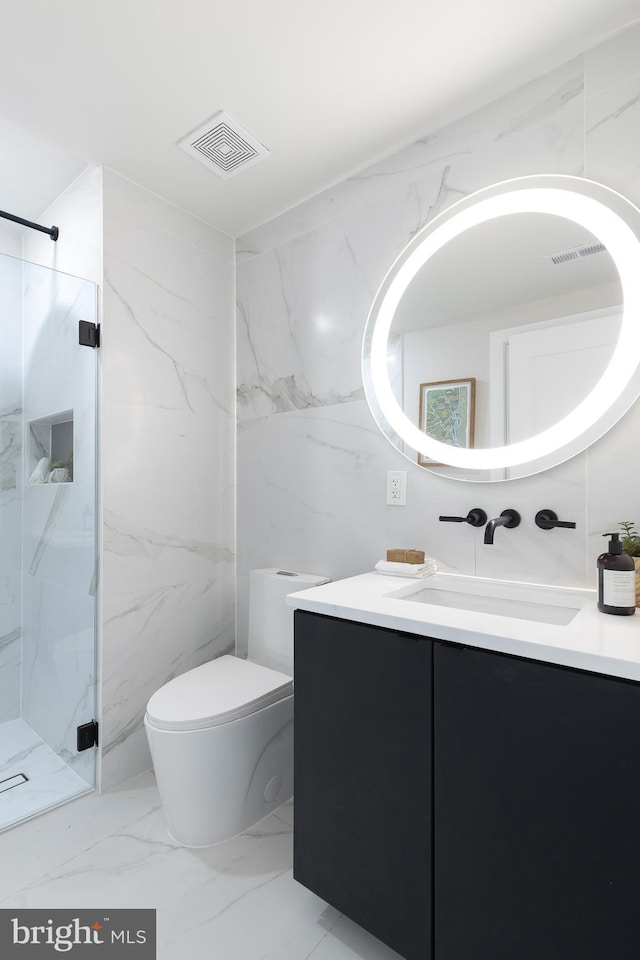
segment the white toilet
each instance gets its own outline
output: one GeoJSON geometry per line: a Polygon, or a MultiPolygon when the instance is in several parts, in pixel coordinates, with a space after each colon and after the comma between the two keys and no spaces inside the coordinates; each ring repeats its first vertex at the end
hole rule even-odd
{"type": "Polygon", "coordinates": [[[160,795],[171,836],[185,846],[206,846],[231,838],[249,827],[293,796],[293,610],[285,605],[285,595],[328,581],[320,576],[268,568],[250,572],[248,660],[226,655],[200,666],[168,682],[150,697],[144,721],[160,795]]]}

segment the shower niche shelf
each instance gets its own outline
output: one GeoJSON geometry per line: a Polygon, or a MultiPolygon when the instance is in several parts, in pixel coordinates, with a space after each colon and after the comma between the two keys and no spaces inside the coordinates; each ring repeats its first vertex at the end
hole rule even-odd
{"type": "Polygon", "coordinates": [[[29,478],[28,485],[40,485],[44,483],[69,483],[73,481],[73,468],[74,432],[73,411],[69,410],[28,422],[27,442],[28,456],[27,469],[29,478]]]}

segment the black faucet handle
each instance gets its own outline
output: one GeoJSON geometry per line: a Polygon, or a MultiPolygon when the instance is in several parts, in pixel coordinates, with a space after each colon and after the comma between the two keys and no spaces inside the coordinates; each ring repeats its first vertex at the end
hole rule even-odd
{"type": "Polygon", "coordinates": [[[568,521],[560,521],[556,512],[549,509],[545,509],[538,511],[535,517],[535,522],[538,527],[544,530],[550,530],[556,528],[563,528],[576,529],[576,523],[568,521]]]}
{"type": "Polygon", "coordinates": [[[480,527],[485,525],[488,518],[486,512],[480,508],[474,508],[469,511],[466,517],[450,516],[439,516],[439,521],[451,522],[468,523],[474,527],[480,527]]]}
{"type": "Polygon", "coordinates": [[[508,530],[519,526],[521,519],[520,513],[514,509],[507,509],[501,512],[500,517],[508,517],[509,519],[503,524],[508,530]]]}

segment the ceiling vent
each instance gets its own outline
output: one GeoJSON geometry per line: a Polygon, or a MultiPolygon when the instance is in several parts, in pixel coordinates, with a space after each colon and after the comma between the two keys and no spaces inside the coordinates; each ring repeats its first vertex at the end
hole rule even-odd
{"type": "Polygon", "coordinates": [[[227,179],[259,161],[270,154],[268,149],[251,135],[230,115],[224,111],[220,111],[207,121],[178,142],[178,146],[222,178],[227,179]]]}
{"type": "Polygon", "coordinates": [[[545,259],[553,264],[557,265],[581,259],[585,257],[603,252],[607,249],[604,244],[600,242],[595,242],[546,256],[545,259]]]}

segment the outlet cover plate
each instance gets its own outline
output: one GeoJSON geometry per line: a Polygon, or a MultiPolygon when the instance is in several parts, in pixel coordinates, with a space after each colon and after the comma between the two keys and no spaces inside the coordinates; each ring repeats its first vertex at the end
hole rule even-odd
{"type": "Polygon", "coordinates": [[[386,501],[387,505],[402,506],[406,506],[407,475],[406,471],[387,471],[387,490],[386,501]]]}

